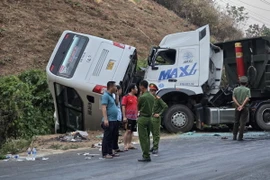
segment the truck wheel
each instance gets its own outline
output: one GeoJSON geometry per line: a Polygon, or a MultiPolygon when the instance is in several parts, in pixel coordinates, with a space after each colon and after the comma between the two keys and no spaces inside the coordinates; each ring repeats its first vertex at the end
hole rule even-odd
{"type": "Polygon", "coordinates": [[[259,127],[264,130],[270,130],[270,104],[265,104],[261,106],[260,106],[256,113],[256,122],[259,127]]]}
{"type": "Polygon", "coordinates": [[[165,127],[167,130],[168,131],[172,133],[181,132],[186,132],[191,130],[194,124],[194,116],[192,112],[188,107],[184,105],[178,104],[179,105],[174,105],[169,108],[164,116],[163,122],[165,127]]]}

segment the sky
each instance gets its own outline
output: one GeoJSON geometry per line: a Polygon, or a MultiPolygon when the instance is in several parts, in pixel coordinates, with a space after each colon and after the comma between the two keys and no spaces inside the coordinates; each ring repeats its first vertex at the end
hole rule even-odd
{"type": "Polygon", "coordinates": [[[270,28],[270,0],[216,0],[217,4],[218,4],[222,7],[226,7],[226,4],[229,3],[229,5],[234,6],[241,7],[239,6],[244,6],[246,10],[246,12],[248,12],[249,19],[247,22],[246,29],[251,24],[259,24],[260,26],[264,24],[268,27],[270,28]]]}

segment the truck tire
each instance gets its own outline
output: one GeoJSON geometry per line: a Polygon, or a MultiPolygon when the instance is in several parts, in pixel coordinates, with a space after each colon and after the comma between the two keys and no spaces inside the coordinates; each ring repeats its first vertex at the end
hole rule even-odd
{"type": "Polygon", "coordinates": [[[260,106],[256,113],[256,122],[259,127],[263,130],[270,130],[270,104],[262,104],[264,105],[260,106]]]}
{"type": "Polygon", "coordinates": [[[170,107],[169,108],[166,112],[164,116],[163,123],[167,131],[171,133],[184,132],[190,131],[192,128],[194,124],[194,116],[192,112],[187,106],[179,104],[178,104],[170,107]]]}

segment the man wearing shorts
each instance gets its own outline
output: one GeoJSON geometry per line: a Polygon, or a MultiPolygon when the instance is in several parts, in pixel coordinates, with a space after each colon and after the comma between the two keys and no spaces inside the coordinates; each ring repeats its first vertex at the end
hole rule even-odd
{"type": "Polygon", "coordinates": [[[127,151],[129,150],[127,149],[135,149],[134,146],[131,145],[133,133],[137,131],[137,120],[138,112],[137,103],[137,99],[136,95],[138,90],[136,86],[136,84],[131,84],[128,89],[129,91],[129,93],[125,96],[123,97],[122,102],[122,106],[123,120],[125,124],[126,122],[126,131],[124,135],[124,150],[127,151]]]}

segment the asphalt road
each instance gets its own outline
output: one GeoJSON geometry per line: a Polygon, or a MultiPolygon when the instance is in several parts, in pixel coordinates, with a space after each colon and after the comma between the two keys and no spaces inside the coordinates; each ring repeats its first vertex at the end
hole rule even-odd
{"type": "MultiPolygon", "coordinates": [[[[81,180],[96,179],[105,180],[109,179],[113,180],[130,179],[151,180],[155,179],[170,180],[176,179],[179,180],[270,180],[270,137],[268,133],[264,135],[259,135],[249,136],[244,142],[232,141],[230,136],[227,140],[221,139],[221,136],[179,136],[173,139],[161,141],[160,153],[159,156],[152,156],[152,162],[147,163],[137,162],[137,158],[141,157],[141,150],[131,150],[125,153],[121,153],[121,157],[115,158],[111,160],[107,160],[99,159],[101,156],[96,156],[89,160],[85,160],[84,155],[77,155],[77,152],[71,152],[59,155],[50,156],[48,161],[18,162],[0,162],[0,179],[3,180],[7,179],[12,180],[28,180],[32,179],[43,180],[81,180]]],[[[100,153],[95,149],[87,151],[93,153],[100,153]]]]}

